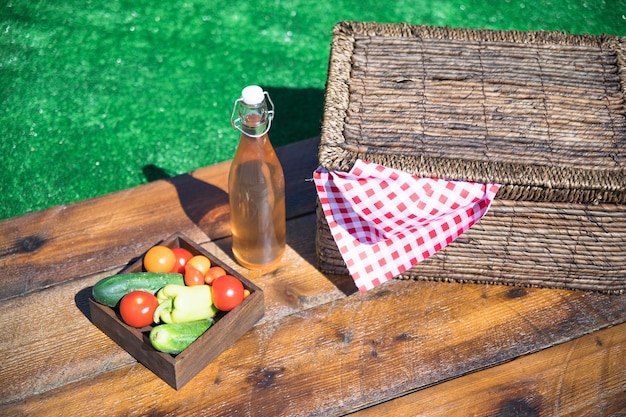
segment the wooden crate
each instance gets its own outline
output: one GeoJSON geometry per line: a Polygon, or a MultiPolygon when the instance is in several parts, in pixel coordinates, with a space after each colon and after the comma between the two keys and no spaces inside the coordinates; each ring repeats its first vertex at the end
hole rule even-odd
{"type": "MultiPolygon", "coordinates": [[[[195,255],[203,255],[209,258],[213,265],[221,266],[230,274],[240,279],[246,289],[250,290],[250,295],[238,306],[229,312],[220,312],[215,316],[216,321],[207,331],[182,352],[176,355],[159,352],[153,348],[148,337],[151,327],[137,329],[124,323],[116,310],[101,304],[90,298],[89,303],[92,322],[119,345],[173,388],[180,389],[211,362],[249,330],[264,314],[264,296],[261,289],[181,233],[176,233],[160,244],[170,247],[183,247],[195,255]]],[[[119,273],[142,272],[142,256],[119,273]]]]}

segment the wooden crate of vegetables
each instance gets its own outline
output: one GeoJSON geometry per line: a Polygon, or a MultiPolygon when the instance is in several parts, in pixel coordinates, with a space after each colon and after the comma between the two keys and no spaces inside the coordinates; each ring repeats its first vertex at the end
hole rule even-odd
{"type": "Polygon", "coordinates": [[[140,258],[116,275],[105,278],[94,285],[89,303],[92,321],[100,329],[141,363],[175,389],[180,389],[222,352],[251,328],[264,314],[264,296],[259,288],[182,234],[178,233],[151,248],[140,258]]]}

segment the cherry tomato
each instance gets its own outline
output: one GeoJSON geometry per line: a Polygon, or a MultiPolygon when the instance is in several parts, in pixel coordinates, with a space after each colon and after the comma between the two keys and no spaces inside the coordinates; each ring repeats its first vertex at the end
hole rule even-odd
{"type": "Polygon", "coordinates": [[[225,270],[222,267],[218,266],[212,266],[207,272],[205,275],[205,283],[209,285],[212,285],[213,281],[219,277],[223,276],[227,274],[225,270]]]}
{"type": "Polygon", "coordinates": [[[208,270],[209,270],[211,266],[211,262],[206,256],[200,255],[196,255],[187,261],[187,264],[191,265],[196,269],[203,273],[201,274],[206,274],[208,270]]]}
{"type": "Polygon", "coordinates": [[[216,308],[223,311],[230,311],[242,302],[244,298],[244,287],[240,280],[231,275],[224,275],[214,280],[212,286],[212,296],[213,302],[216,308]]]}
{"type": "Polygon", "coordinates": [[[176,262],[176,256],[170,247],[158,245],[149,249],[145,255],[143,260],[144,268],[149,272],[171,272],[176,262]]]}
{"type": "Polygon", "coordinates": [[[152,324],[154,312],[159,304],[156,296],[148,292],[136,290],[127,294],[120,300],[120,314],[124,322],[130,326],[141,328],[152,324]]]}
{"type": "Polygon", "coordinates": [[[176,258],[175,264],[171,271],[171,272],[175,272],[179,273],[184,274],[185,270],[185,266],[189,259],[193,257],[192,253],[186,249],[182,248],[172,248],[172,252],[173,251],[176,258]]]}
{"type": "Polygon", "coordinates": [[[185,265],[184,281],[187,286],[201,285],[205,285],[205,277],[203,273],[192,266],[192,265],[185,265]]]}

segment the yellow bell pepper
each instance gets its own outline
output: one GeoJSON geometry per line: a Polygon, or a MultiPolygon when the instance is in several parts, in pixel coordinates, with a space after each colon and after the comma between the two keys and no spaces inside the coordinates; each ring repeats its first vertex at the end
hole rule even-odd
{"type": "Polygon", "coordinates": [[[213,305],[212,298],[211,287],[207,285],[188,286],[175,284],[168,284],[158,291],[156,296],[159,304],[154,314],[154,323],[164,322],[169,324],[174,323],[185,323],[193,321],[211,318],[218,312],[217,308],[213,305]]]}

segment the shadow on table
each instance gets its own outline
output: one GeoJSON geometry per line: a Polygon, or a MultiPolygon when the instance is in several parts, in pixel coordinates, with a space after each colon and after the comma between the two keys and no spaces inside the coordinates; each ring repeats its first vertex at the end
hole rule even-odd
{"type": "Polygon", "coordinates": [[[91,322],[91,315],[89,307],[89,303],[88,301],[91,296],[93,286],[88,287],[84,288],[75,294],[74,299],[75,303],[77,307],[86,318],[91,322]]]}
{"type": "Polygon", "coordinates": [[[181,206],[187,217],[211,239],[223,237],[227,230],[229,222],[228,195],[224,190],[194,177],[188,173],[171,177],[164,169],[154,165],[147,165],[143,167],[144,175],[148,181],[164,180],[172,184],[176,189],[181,206]]]}

